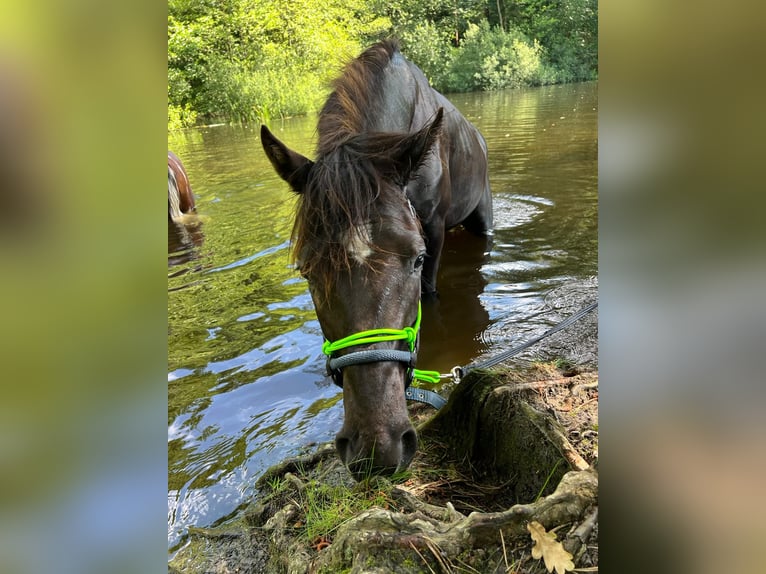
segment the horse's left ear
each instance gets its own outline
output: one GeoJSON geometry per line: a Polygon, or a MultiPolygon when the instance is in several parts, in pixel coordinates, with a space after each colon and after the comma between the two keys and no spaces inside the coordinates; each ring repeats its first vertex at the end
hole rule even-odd
{"type": "Polygon", "coordinates": [[[412,134],[403,139],[400,145],[396,146],[394,150],[394,159],[398,168],[397,170],[404,183],[408,181],[414,172],[416,172],[425,160],[441,132],[443,121],[443,108],[439,108],[432,121],[419,131],[412,134]]]}
{"type": "Polygon", "coordinates": [[[290,149],[273,135],[265,125],[261,125],[261,141],[266,154],[279,176],[287,182],[296,193],[302,193],[305,187],[310,169],[313,165],[312,161],[300,154],[290,149]]]}

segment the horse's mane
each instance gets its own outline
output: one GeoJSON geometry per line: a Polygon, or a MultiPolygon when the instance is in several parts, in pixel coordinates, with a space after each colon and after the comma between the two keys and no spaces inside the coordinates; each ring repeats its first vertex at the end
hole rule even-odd
{"type": "Polygon", "coordinates": [[[360,133],[373,122],[378,112],[376,104],[380,97],[380,85],[383,75],[383,71],[399,48],[398,42],[394,40],[385,40],[370,47],[358,57],[347,64],[342,73],[332,84],[334,90],[328,98],[319,115],[318,128],[319,138],[318,151],[321,156],[341,144],[351,135],[360,133]]]}
{"type": "Polygon", "coordinates": [[[306,186],[299,200],[293,233],[293,250],[303,273],[308,274],[327,286],[333,278],[333,271],[352,266],[346,248],[352,234],[372,248],[369,236],[362,230],[365,224],[376,219],[375,204],[385,186],[381,183],[390,162],[391,151],[405,134],[370,133],[366,130],[377,110],[382,73],[399,47],[395,41],[384,41],[374,45],[346,65],[342,74],[333,83],[334,90],[320,112],[318,123],[318,153],[306,186]]]}

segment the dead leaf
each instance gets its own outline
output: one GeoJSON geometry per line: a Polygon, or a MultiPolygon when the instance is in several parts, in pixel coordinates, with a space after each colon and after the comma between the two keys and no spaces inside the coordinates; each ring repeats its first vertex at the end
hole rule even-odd
{"type": "Polygon", "coordinates": [[[526,526],[535,544],[532,549],[532,557],[539,560],[542,556],[548,573],[553,572],[554,568],[558,574],[563,574],[574,569],[574,565],[571,554],[565,550],[560,541],[556,541],[556,534],[552,532],[548,533],[542,525],[536,521],[532,521],[526,526]]]}

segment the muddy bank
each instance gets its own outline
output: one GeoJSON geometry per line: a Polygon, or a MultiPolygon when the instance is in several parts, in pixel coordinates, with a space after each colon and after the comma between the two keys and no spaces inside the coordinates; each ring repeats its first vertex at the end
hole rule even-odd
{"type": "MultiPolygon", "coordinates": [[[[449,391],[449,403],[437,414],[427,406],[413,405],[411,413],[419,431],[420,449],[408,472],[389,480],[375,477],[357,484],[341,465],[330,443],[269,469],[258,481],[259,497],[233,519],[215,528],[190,530],[189,542],[169,563],[169,572],[190,573],[419,572],[546,572],[546,560],[563,571],[597,567],[598,419],[597,321],[595,312],[573,327],[539,343],[513,363],[488,371],[475,371],[449,391]]],[[[562,319],[595,299],[596,280],[571,286],[552,297],[551,311],[562,319]]]]}

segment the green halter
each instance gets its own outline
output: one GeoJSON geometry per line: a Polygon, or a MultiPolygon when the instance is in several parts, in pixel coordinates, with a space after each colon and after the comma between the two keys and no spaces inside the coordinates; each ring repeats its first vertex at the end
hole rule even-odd
{"type": "Polygon", "coordinates": [[[322,349],[323,353],[328,356],[328,369],[335,379],[334,373],[339,372],[342,367],[357,364],[384,361],[399,361],[408,363],[412,368],[412,379],[433,383],[439,382],[439,373],[435,371],[427,371],[414,369],[414,361],[416,344],[421,321],[421,306],[419,301],[416,321],[412,327],[406,327],[402,329],[392,329],[384,328],[361,331],[333,342],[325,340],[322,349]],[[355,352],[336,359],[332,357],[335,352],[349,347],[391,341],[396,340],[407,340],[410,352],[386,350],[372,350],[355,352]]]}

